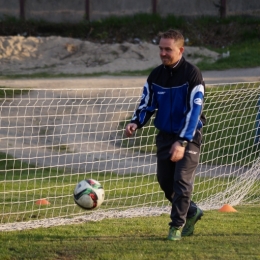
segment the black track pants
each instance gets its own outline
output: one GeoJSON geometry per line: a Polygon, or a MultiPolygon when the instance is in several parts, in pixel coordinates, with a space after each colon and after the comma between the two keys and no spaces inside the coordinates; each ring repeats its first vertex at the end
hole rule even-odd
{"type": "Polygon", "coordinates": [[[157,178],[161,188],[164,192],[166,197],[172,204],[171,216],[171,221],[170,225],[176,227],[180,227],[184,225],[187,217],[191,217],[196,214],[197,207],[195,203],[191,201],[191,196],[192,194],[196,168],[199,162],[200,150],[200,145],[197,144],[201,142],[201,135],[199,131],[196,134],[196,136],[198,143],[189,143],[185,150],[185,154],[183,158],[179,161],[174,163],[170,159],[171,154],[169,154],[170,149],[172,144],[177,140],[178,140],[176,136],[163,133],[159,133],[156,140],[157,150],[157,178]]]}

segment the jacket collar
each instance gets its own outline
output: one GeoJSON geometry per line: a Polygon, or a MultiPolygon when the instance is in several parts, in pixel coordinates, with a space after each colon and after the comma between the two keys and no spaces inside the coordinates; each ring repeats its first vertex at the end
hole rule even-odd
{"type": "Polygon", "coordinates": [[[185,60],[183,56],[182,56],[178,62],[172,67],[173,66],[164,66],[164,68],[169,70],[176,71],[181,65],[185,60]]]}

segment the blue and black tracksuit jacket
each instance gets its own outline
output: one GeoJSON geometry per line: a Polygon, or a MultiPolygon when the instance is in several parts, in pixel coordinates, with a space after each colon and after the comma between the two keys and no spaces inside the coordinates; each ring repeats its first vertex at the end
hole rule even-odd
{"type": "Polygon", "coordinates": [[[206,120],[202,113],[204,96],[205,86],[201,73],[197,67],[189,63],[182,57],[180,61],[176,67],[172,68],[162,65],[159,66],[154,69],[149,76],[145,85],[144,86],[140,104],[133,116],[131,122],[137,124],[138,128],[143,127],[156,111],[156,114],[154,124],[157,129],[164,133],[178,135],[178,138],[192,142],[197,129],[201,129],[206,120]]]}

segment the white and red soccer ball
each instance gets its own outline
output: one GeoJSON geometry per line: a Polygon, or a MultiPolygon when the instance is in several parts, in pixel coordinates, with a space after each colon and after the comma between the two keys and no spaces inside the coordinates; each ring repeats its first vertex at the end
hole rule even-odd
{"type": "Polygon", "coordinates": [[[76,204],[83,209],[87,210],[91,210],[96,209],[103,203],[105,197],[105,193],[103,188],[101,184],[97,181],[93,179],[86,179],[88,180],[83,180],[78,183],[75,188],[74,191],[73,197],[76,204]]]}

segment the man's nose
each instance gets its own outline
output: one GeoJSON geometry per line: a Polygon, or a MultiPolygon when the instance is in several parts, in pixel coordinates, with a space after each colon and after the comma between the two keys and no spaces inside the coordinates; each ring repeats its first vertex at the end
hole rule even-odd
{"type": "Polygon", "coordinates": [[[164,51],[166,50],[161,50],[160,53],[163,57],[164,56],[166,52],[164,51]]]}

